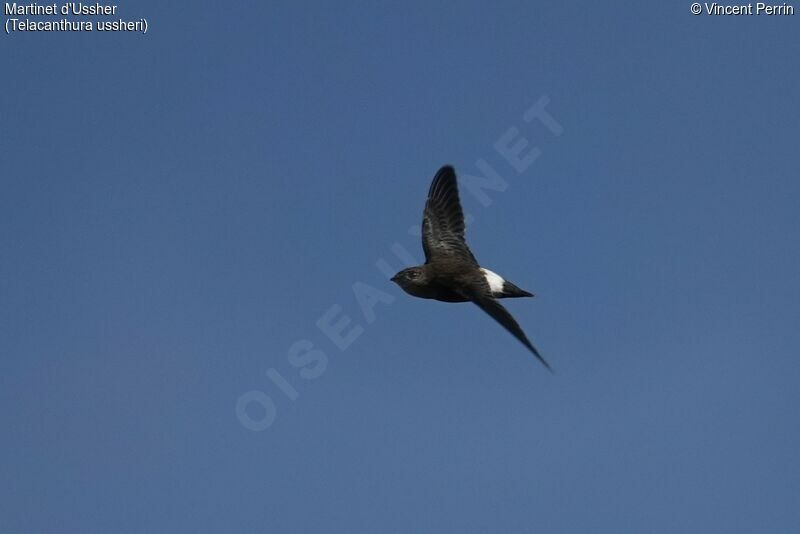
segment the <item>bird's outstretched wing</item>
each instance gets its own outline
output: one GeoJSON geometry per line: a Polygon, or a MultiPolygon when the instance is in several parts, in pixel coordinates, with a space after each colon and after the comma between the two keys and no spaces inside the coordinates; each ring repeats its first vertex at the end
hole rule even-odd
{"type": "Polygon", "coordinates": [[[548,370],[552,371],[551,367],[529,340],[526,335],[512,315],[496,300],[487,296],[481,295],[481,296],[471,298],[479,307],[493,318],[511,333],[531,351],[548,370]]]}
{"type": "Polygon", "coordinates": [[[455,172],[450,165],[441,168],[436,174],[431,185],[424,211],[422,230],[422,243],[427,263],[449,256],[462,258],[477,264],[476,260],[467,246],[464,235],[464,217],[460,203],[455,172]]]}

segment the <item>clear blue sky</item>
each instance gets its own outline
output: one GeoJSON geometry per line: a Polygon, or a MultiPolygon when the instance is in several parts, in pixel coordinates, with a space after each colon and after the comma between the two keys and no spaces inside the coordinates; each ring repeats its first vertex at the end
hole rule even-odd
{"type": "MultiPolygon", "coordinates": [[[[2,178],[0,182],[0,529],[4,532],[346,532],[748,533],[792,531],[800,522],[800,342],[799,17],[692,17],[688,2],[520,3],[345,5],[260,2],[246,4],[135,2],[118,4],[122,19],[148,18],[148,34],[17,34],[0,36],[2,178]],[[539,296],[506,304],[557,371],[549,375],[520,344],[472,305],[413,300],[388,281],[375,262],[401,268],[393,245],[423,257],[411,227],[419,224],[428,182],[440,165],[451,162],[461,174],[479,175],[482,158],[507,181],[506,191],[488,191],[490,206],[462,190],[470,245],[481,263],[539,296]],[[274,402],[274,419],[264,431],[246,430],[236,412],[237,398],[254,390],[274,402]],[[519,173],[493,148],[512,127],[541,155],[519,173]],[[333,307],[333,322],[346,315],[361,335],[342,351],[316,324],[333,307]],[[289,350],[303,339],[325,355],[328,367],[295,368],[289,350]],[[542,97],[564,131],[556,137],[540,121],[525,122],[522,114],[542,97]],[[385,293],[366,316],[353,291],[356,283],[385,293]],[[298,395],[291,401],[267,374],[273,368],[298,395]]],[[[254,421],[270,414],[252,402],[244,412],[254,421]]]]}

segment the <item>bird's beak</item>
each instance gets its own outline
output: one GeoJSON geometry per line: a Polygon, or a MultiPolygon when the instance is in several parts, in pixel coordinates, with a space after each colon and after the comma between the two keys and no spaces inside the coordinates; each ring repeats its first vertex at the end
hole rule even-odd
{"type": "Polygon", "coordinates": [[[398,275],[394,275],[394,276],[390,278],[390,281],[396,282],[398,278],[398,275]]]}

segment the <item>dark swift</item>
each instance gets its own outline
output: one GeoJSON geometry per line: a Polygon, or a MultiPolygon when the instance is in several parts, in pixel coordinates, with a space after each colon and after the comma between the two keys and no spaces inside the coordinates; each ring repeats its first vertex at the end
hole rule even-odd
{"type": "Polygon", "coordinates": [[[463,214],[459,199],[455,170],[450,166],[444,166],[436,174],[430,187],[423,215],[422,234],[422,244],[426,260],[425,264],[404,269],[390,279],[396,283],[411,296],[448,302],[473,302],[503,326],[534,354],[547,369],[552,371],[551,367],[527,337],[515,319],[497,300],[501,298],[534,297],[532,293],[525,291],[493,272],[480,266],[466,243],[464,233],[465,227],[463,214]]]}

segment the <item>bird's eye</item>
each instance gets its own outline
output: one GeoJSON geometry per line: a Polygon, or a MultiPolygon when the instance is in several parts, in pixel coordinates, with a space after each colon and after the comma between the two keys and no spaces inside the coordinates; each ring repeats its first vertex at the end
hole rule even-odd
{"type": "Polygon", "coordinates": [[[419,275],[420,274],[414,271],[410,271],[408,274],[408,276],[410,279],[414,279],[418,278],[419,275]]]}

